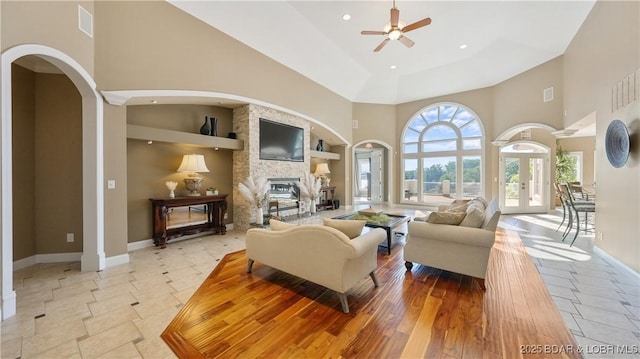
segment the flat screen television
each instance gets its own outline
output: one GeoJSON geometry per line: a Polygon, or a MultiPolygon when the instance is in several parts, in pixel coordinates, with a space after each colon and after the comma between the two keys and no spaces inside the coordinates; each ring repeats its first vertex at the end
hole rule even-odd
{"type": "Polygon", "coordinates": [[[259,126],[260,150],[259,158],[263,160],[271,160],[304,162],[304,130],[301,128],[272,121],[260,118],[259,126]]]}

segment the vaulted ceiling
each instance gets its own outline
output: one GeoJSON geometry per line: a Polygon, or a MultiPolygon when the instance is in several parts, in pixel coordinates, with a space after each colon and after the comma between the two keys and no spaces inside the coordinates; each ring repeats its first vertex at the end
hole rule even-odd
{"type": "Polygon", "coordinates": [[[170,3],[353,102],[395,104],[491,86],[563,54],[594,4],[593,0],[573,1],[395,1],[400,11],[400,21],[409,24],[427,17],[432,19],[432,24],[405,34],[416,43],[411,49],[396,41],[391,41],[379,52],[372,51],[384,39],[383,35],[362,36],[361,30],[381,30],[389,20],[392,1],[175,1],[170,3]],[[350,20],[342,20],[345,13],[351,16],[350,20]]]}

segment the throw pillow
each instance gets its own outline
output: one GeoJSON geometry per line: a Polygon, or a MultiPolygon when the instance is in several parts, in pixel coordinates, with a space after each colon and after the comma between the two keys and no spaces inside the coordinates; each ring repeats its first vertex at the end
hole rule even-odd
{"type": "Polygon", "coordinates": [[[270,228],[271,230],[276,231],[280,231],[292,228],[297,226],[298,225],[294,224],[287,223],[273,219],[269,219],[270,228]]]}
{"type": "Polygon", "coordinates": [[[467,208],[469,200],[454,200],[445,210],[445,212],[464,212],[468,209],[467,208]]]}
{"type": "Polygon", "coordinates": [[[326,226],[334,228],[342,232],[351,239],[360,236],[364,227],[366,223],[366,220],[345,220],[331,219],[325,218],[322,223],[326,226]]]}
{"type": "Polygon", "coordinates": [[[464,219],[460,222],[460,226],[479,228],[483,225],[484,221],[486,215],[484,210],[474,206],[469,208],[464,219]]]}
{"type": "Polygon", "coordinates": [[[456,225],[460,224],[465,217],[467,212],[432,212],[427,219],[427,223],[441,224],[456,225]]]}
{"type": "Polygon", "coordinates": [[[473,199],[482,203],[485,209],[488,205],[488,201],[485,198],[481,197],[477,197],[473,199]]]}

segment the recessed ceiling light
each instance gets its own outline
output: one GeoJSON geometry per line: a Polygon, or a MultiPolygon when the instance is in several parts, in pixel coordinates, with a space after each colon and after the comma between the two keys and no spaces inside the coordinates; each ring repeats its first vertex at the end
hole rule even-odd
{"type": "Polygon", "coordinates": [[[390,69],[395,69],[398,67],[396,65],[392,65],[391,64],[390,69]]]}
{"type": "Polygon", "coordinates": [[[458,48],[462,49],[466,49],[467,47],[467,45],[465,44],[463,44],[458,48]]]}
{"type": "Polygon", "coordinates": [[[351,19],[351,16],[348,14],[344,14],[342,17],[343,20],[347,21],[351,19]]]}

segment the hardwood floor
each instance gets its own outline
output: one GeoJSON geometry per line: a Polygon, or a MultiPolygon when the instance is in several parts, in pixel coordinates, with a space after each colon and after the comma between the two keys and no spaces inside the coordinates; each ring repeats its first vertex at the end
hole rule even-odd
{"type": "Polygon", "coordinates": [[[406,271],[402,257],[403,241],[394,246],[391,255],[386,255],[386,249],[379,248],[377,275],[381,286],[375,289],[368,277],[347,292],[351,313],[342,313],[338,295],[325,288],[257,263],[252,274],[246,274],[247,259],[243,250],[226,256],[163,332],[161,336],[178,357],[271,358],[485,358],[555,357],[580,358],[574,342],[517,233],[498,229],[496,242],[491,256],[485,292],[469,277],[418,265],[410,272],[406,271]]]}

